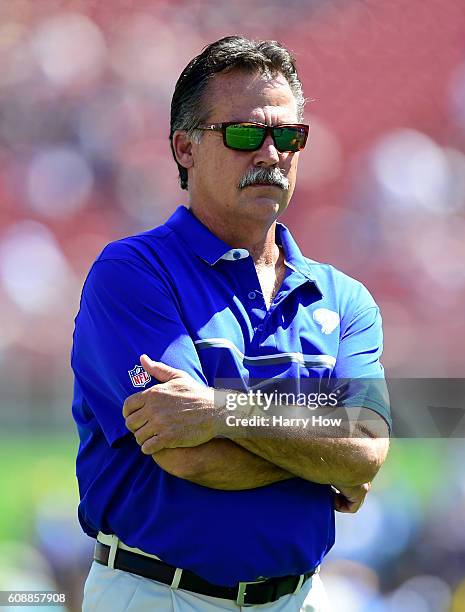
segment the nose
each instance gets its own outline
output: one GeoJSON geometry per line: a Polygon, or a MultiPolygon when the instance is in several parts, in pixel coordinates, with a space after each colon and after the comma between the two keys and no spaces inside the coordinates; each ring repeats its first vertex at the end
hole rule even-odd
{"type": "Polygon", "coordinates": [[[274,144],[273,140],[270,134],[268,134],[261,148],[255,152],[254,161],[254,165],[261,167],[269,167],[278,164],[279,160],[279,153],[276,148],[274,144]]]}

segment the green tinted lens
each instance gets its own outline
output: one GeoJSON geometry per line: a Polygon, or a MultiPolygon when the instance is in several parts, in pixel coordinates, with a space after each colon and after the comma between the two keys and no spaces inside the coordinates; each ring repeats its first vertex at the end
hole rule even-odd
{"type": "Polygon", "coordinates": [[[285,128],[275,128],[274,133],[276,145],[280,152],[289,151],[296,152],[303,148],[305,141],[305,132],[303,129],[296,127],[289,127],[285,128]]]}
{"type": "Polygon", "coordinates": [[[242,124],[244,125],[239,124],[235,125],[226,126],[226,144],[233,149],[244,150],[244,151],[258,149],[264,140],[264,127],[242,124]]]}

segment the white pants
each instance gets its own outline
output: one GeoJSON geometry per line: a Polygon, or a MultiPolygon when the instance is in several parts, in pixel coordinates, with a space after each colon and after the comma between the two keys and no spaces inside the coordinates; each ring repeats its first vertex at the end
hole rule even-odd
{"type": "Polygon", "coordinates": [[[272,603],[254,606],[239,607],[234,601],[206,596],[179,589],[174,590],[163,584],[124,571],[111,569],[103,565],[93,562],[84,590],[83,612],[144,612],[216,612],[220,610],[231,610],[248,612],[254,610],[261,610],[269,612],[330,612],[322,582],[318,573],[306,581],[299,593],[287,595],[272,603]]]}

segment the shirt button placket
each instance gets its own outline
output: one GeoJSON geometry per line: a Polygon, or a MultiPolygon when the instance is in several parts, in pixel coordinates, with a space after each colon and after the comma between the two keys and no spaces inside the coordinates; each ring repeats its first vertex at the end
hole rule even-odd
{"type": "MultiPolygon", "coordinates": [[[[252,301],[256,299],[257,297],[257,292],[252,290],[247,295],[248,299],[252,301]]],[[[254,328],[256,332],[259,331],[259,332],[263,331],[264,327],[264,325],[260,323],[254,328]]]]}

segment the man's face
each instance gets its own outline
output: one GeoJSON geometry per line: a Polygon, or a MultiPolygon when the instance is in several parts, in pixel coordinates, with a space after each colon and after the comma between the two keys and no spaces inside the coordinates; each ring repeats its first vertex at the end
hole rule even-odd
{"type": "MultiPolygon", "coordinates": [[[[189,185],[192,208],[206,220],[233,224],[251,220],[268,226],[285,210],[294,190],[299,153],[276,151],[271,135],[267,136],[261,148],[252,152],[232,150],[224,146],[221,132],[204,131],[201,142],[192,146],[193,164],[189,173],[189,185]],[[289,182],[289,188],[285,190],[275,185],[254,185],[239,189],[239,182],[253,168],[279,168],[289,182]]],[[[205,124],[228,122],[258,122],[272,126],[285,123],[297,123],[297,107],[295,98],[284,76],[268,77],[236,71],[215,76],[209,86],[205,95],[204,102],[211,111],[205,124]]]]}

